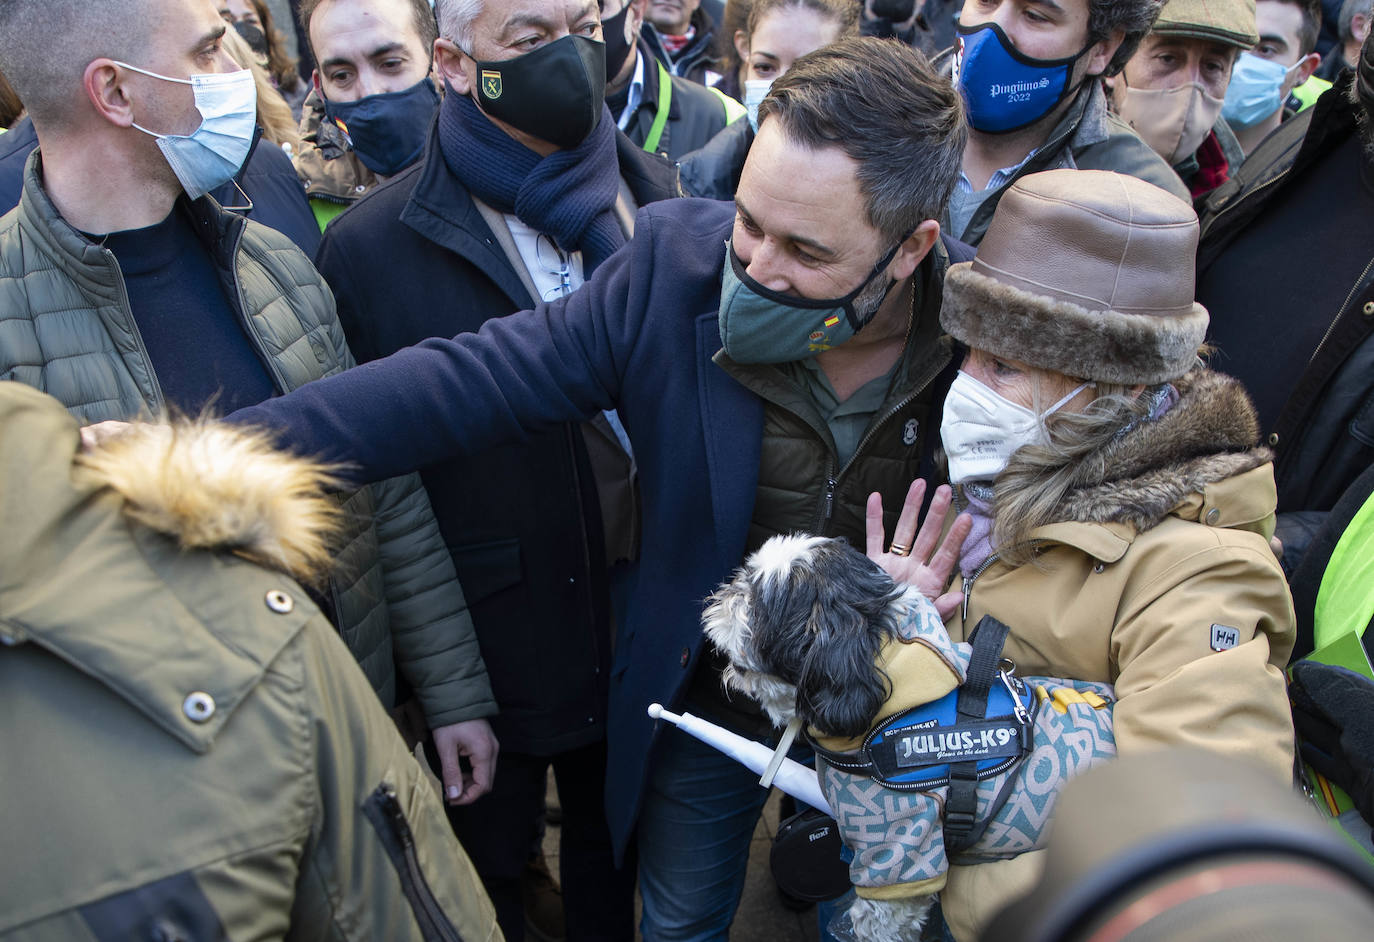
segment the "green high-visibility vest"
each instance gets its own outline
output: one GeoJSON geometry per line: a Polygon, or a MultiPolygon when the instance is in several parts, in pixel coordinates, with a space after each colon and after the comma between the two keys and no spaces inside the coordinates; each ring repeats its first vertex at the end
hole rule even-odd
{"type": "Polygon", "coordinates": [[[1327,89],[1331,88],[1331,83],[1316,76],[1311,76],[1303,83],[1292,90],[1291,94],[1300,104],[1298,112],[1303,111],[1315,104],[1317,100],[1327,89]]]}
{"type": "Polygon", "coordinates": [[[1314,643],[1318,650],[1345,634],[1363,632],[1374,616],[1374,494],[1364,503],[1345,529],[1333,550],[1323,574],[1314,610],[1314,643]]]}
{"type": "MultiPolygon", "coordinates": [[[[659,76],[659,97],[657,110],[643,145],[643,151],[656,154],[667,123],[672,97],[672,77],[661,61],[656,60],[659,76]]],[[[727,125],[747,114],[747,110],[742,104],[715,88],[707,88],[718,97],[725,112],[727,125]]]]}

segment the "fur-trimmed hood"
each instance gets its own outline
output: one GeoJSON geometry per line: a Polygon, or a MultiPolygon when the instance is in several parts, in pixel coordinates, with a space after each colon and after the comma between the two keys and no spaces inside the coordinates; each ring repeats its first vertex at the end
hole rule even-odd
{"type": "Polygon", "coordinates": [[[340,521],[340,508],[324,494],[338,483],[324,465],[277,450],[266,433],[207,419],[175,419],[132,425],[129,430],[76,457],[85,477],[120,494],[125,500],[124,513],[130,520],[176,539],[182,549],[230,552],[314,586],[321,583],[329,571],[332,541],[340,521]]]}
{"type": "MultiPolygon", "coordinates": [[[[210,420],[180,419],[130,425],[128,432],[82,454],[77,424],[56,400],[19,383],[0,383],[0,527],[7,535],[0,552],[0,589],[52,575],[62,561],[45,558],[60,551],[53,544],[54,533],[74,530],[77,517],[93,528],[108,515],[111,492],[122,499],[118,511],[130,522],[173,538],[182,549],[230,552],[309,584],[320,584],[328,574],[341,510],[325,491],[335,483],[327,466],[277,451],[266,434],[210,420]]],[[[87,548],[92,544],[79,541],[72,545],[87,548]]]]}
{"type": "Polygon", "coordinates": [[[1157,525],[1192,494],[1200,494],[1208,486],[1259,467],[1273,459],[1269,449],[1255,447],[1260,432],[1255,411],[1242,385],[1231,377],[1199,367],[1173,383],[1179,394],[1178,402],[1157,420],[1143,422],[1082,461],[1084,466],[1102,469],[1094,479],[1070,491],[1060,504],[1053,522],[1125,523],[1143,532],[1157,525]]]}

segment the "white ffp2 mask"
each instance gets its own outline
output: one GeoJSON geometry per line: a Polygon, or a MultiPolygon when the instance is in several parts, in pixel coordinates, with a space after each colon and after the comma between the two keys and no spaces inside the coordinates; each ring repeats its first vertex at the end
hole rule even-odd
{"type": "Polygon", "coordinates": [[[957,484],[975,480],[991,481],[1004,469],[1012,454],[1024,445],[1046,443],[1043,417],[1054,413],[1084,389],[1095,384],[1082,383],[1040,415],[1029,408],[1004,398],[967,373],[959,371],[945,399],[941,429],[941,438],[948,461],[950,483],[957,484]]]}

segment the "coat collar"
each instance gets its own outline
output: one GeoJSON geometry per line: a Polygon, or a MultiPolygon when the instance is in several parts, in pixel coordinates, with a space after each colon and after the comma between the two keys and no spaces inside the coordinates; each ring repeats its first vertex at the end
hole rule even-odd
{"type": "MultiPolygon", "coordinates": [[[[16,226],[56,267],[74,285],[102,323],[147,409],[159,411],[163,403],[158,383],[147,363],[128,304],[121,272],[112,252],[78,232],[61,216],[42,184],[42,150],[35,148],[27,157],[19,205],[12,215],[12,225],[16,226]]],[[[229,303],[243,319],[247,313],[238,310],[235,257],[247,220],[224,209],[208,195],[193,201],[181,195],[173,211],[186,211],[191,218],[193,229],[213,259],[229,303]]]]}
{"type": "Polygon", "coordinates": [[[1151,529],[1171,514],[1211,525],[1261,530],[1270,525],[1275,503],[1269,450],[1254,447],[1259,433],[1256,415],[1242,386],[1230,377],[1200,367],[1175,382],[1180,401],[1156,421],[1142,423],[1079,462],[1082,467],[1099,470],[1072,488],[1058,505],[1055,523],[1086,523],[1108,525],[1115,537],[1151,529]]]}
{"type": "MultiPolygon", "coordinates": [[[[432,128],[422,161],[395,177],[388,185],[406,185],[404,181],[415,181],[400,215],[401,222],[428,240],[466,259],[483,271],[508,297],[518,311],[532,305],[528,292],[474,202],[470,193],[449,169],[441,152],[437,133],[432,128]]],[[[617,130],[616,147],[621,176],[639,206],[680,195],[676,165],[666,159],[645,153],[617,130]]]]}
{"type": "Polygon", "coordinates": [[[487,275],[507,296],[518,311],[532,305],[527,290],[474,203],[470,193],[449,169],[441,153],[438,136],[433,128],[427,140],[425,155],[420,163],[399,175],[390,185],[404,185],[402,181],[413,179],[414,185],[400,215],[400,221],[426,239],[467,260],[487,275]]]}

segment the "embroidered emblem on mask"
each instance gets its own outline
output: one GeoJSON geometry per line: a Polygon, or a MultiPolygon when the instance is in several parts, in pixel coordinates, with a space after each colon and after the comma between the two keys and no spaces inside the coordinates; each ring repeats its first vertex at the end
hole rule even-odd
{"type": "Polygon", "coordinates": [[[823,322],[823,326],[827,328],[832,327],[839,323],[840,318],[837,314],[827,319],[823,322]]]}
{"type": "Polygon", "coordinates": [[[1219,652],[1231,649],[1237,646],[1239,642],[1239,634],[1237,629],[1228,626],[1213,624],[1210,628],[1210,646],[1213,651],[1219,652]]]}
{"type": "Polygon", "coordinates": [[[500,72],[483,70],[481,76],[484,95],[488,98],[494,100],[500,98],[502,91],[502,80],[500,72]]]}
{"type": "Polygon", "coordinates": [[[917,440],[919,424],[915,418],[907,420],[903,429],[902,438],[903,444],[907,446],[914,445],[917,440]]]}

